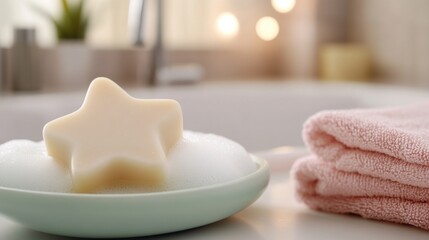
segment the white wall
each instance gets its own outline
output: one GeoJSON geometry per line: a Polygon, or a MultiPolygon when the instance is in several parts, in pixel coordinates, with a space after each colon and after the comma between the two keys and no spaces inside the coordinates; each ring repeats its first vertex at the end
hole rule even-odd
{"type": "MultiPolygon", "coordinates": [[[[236,14],[243,25],[257,21],[249,18],[247,12],[252,13],[256,18],[255,12],[265,13],[270,4],[262,0],[248,0],[244,1],[228,0],[165,0],[165,21],[165,42],[172,49],[205,49],[218,48],[232,43],[217,34],[215,26],[216,17],[222,12],[230,11],[236,14]],[[249,4],[244,12],[242,8],[243,4],[249,4]]],[[[20,26],[36,28],[38,43],[42,46],[53,46],[56,42],[54,28],[50,22],[35,11],[31,6],[36,5],[57,16],[60,8],[60,0],[0,0],[0,46],[9,46],[12,42],[13,28],[20,26]]],[[[87,37],[87,42],[93,46],[104,47],[129,47],[131,42],[128,24],[128,16],[129,0],[92,0],[86,2],[87,11],[91,14],[90,30],[87,37]]],[[[148,6],[145,24],[149,38],[148,42],[152,42],[154,34],[154,22],[155,14],[154,1],[148,1],[148,6]]]]}
{"type": "Polygon", "coordinates": [[[37,41],[43,46],[51,45],[55,43],[54,30],[48,21],[38,14],[32,9],[31,5],[43,6],[45,10],[54,14],[58,6],[59,1],[45,0],[0,0],[0,46],[9,46],[13,40],[13,27],[35,27],[37,30],[37,41]]]}
{"type": "Polygon", "coordinates": [[[404,85],[423,86],[429,86],[429,1],[425,0],[354,0],[352,6],[352,23],[350,29],[350,33],[353,40],[362,42],[368,45],[372,51],[377,69],[377,75],[382,81],[392,83],[404,85]]]}

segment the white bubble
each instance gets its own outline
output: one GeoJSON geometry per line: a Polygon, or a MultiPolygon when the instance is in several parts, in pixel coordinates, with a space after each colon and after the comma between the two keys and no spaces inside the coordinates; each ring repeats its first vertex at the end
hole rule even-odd
{"type": "Polygon", "coordinates": [[[70,192],[71,188],[71,178],[67,171],[60,166],[51,158],[47,155],[43,142],[35,142],[27,140],[14,140],[0,145],[0,186],[5,187],[38,191],[61,192],[70,192]]]}
{"type": "MultiPolygon", "coordinates": [[[[229,181],[249,174],[255,171],[257,167],[245,149],[240,145],[223,137],[215,135],[184,131],[184,136],[171,151],[167,160],[168,172],[165,184],[160,187],[141,189],[130,188],[126,187],[106,190],[101,193],[121,193],[154,192],[185,189],[206,186],[229,181]]],[[[30,190],[56,192],[70,192],[72,188],[72,182],[68,171],[59,166],[56,161],[48,156],[43,142],[34,142],[27,140],[13,140],[0,146],[0,186],[30,190]]]]}
{"type": "Polygon", "coordinates": [[[207,134],[185,131],[182,141],[178,143],[170,154],[168,160],[170,166],[166,189],[171,190],[198,187],[210,185],[229,181],[249,174],[255,170],[256,166],[252,161],[249,155],[242,146],[226,138],[211,134],[207,134]]]}

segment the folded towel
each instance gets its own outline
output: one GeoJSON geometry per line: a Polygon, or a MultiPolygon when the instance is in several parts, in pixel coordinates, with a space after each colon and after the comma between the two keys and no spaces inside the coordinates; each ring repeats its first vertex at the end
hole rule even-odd
{"type": "Polygon", "coordinates": [[[297,193],[299,198],[310,207],[316,210],[337,213],[352,213],[360,215],[367,218],[410,224],[425,229],[429,229],[429,189],[412,186],[392,181],[350,172],[339,171],[331,164],[323,161],[315,156],[309,156],[298,161],[294,166],[297,193]]]}
{"type": "Polygon", "coordinates": [[[314,209],[338,213],[353,213],[369,218],[410,224],[429,230],[429,103],[410,106],[384,109],[360,110],[327,111],[317,114],[308,120],[304,126],[304,140],[314,155],[298,160],[293,167],[294,174],[297,181],[296,187],[299,198],[314,209]]]}

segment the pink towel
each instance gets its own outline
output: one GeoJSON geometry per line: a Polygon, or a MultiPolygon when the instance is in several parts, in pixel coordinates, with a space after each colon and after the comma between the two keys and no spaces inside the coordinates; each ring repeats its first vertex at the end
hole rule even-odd
{"type": "Polygon", "coordinates": [[[299,198],[312,208],[324,211],[339,213],[353,213],[368,218],[409,224],[429,230],[429,103],[385,109],[329,111],[319,113],[309,119],[304,126],[304,140],[314,155],[298,160],[295,164],[293,170],[297,182],[296,187],[299,198]]]}

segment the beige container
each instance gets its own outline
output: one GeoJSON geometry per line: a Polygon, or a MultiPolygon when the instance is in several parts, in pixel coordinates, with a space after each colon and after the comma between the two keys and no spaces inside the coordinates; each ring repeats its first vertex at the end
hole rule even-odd
{"type": "Polygon", "coordinates": [[[358,44],[342,44],[329,44],[322,47],[320,51],[320,77],[325,80],[338,80],[343,81],[352,80],[356,81],[361,80],[367,80],[371,78],[372,66],[370,52],[366,46],[358,44]]]}

